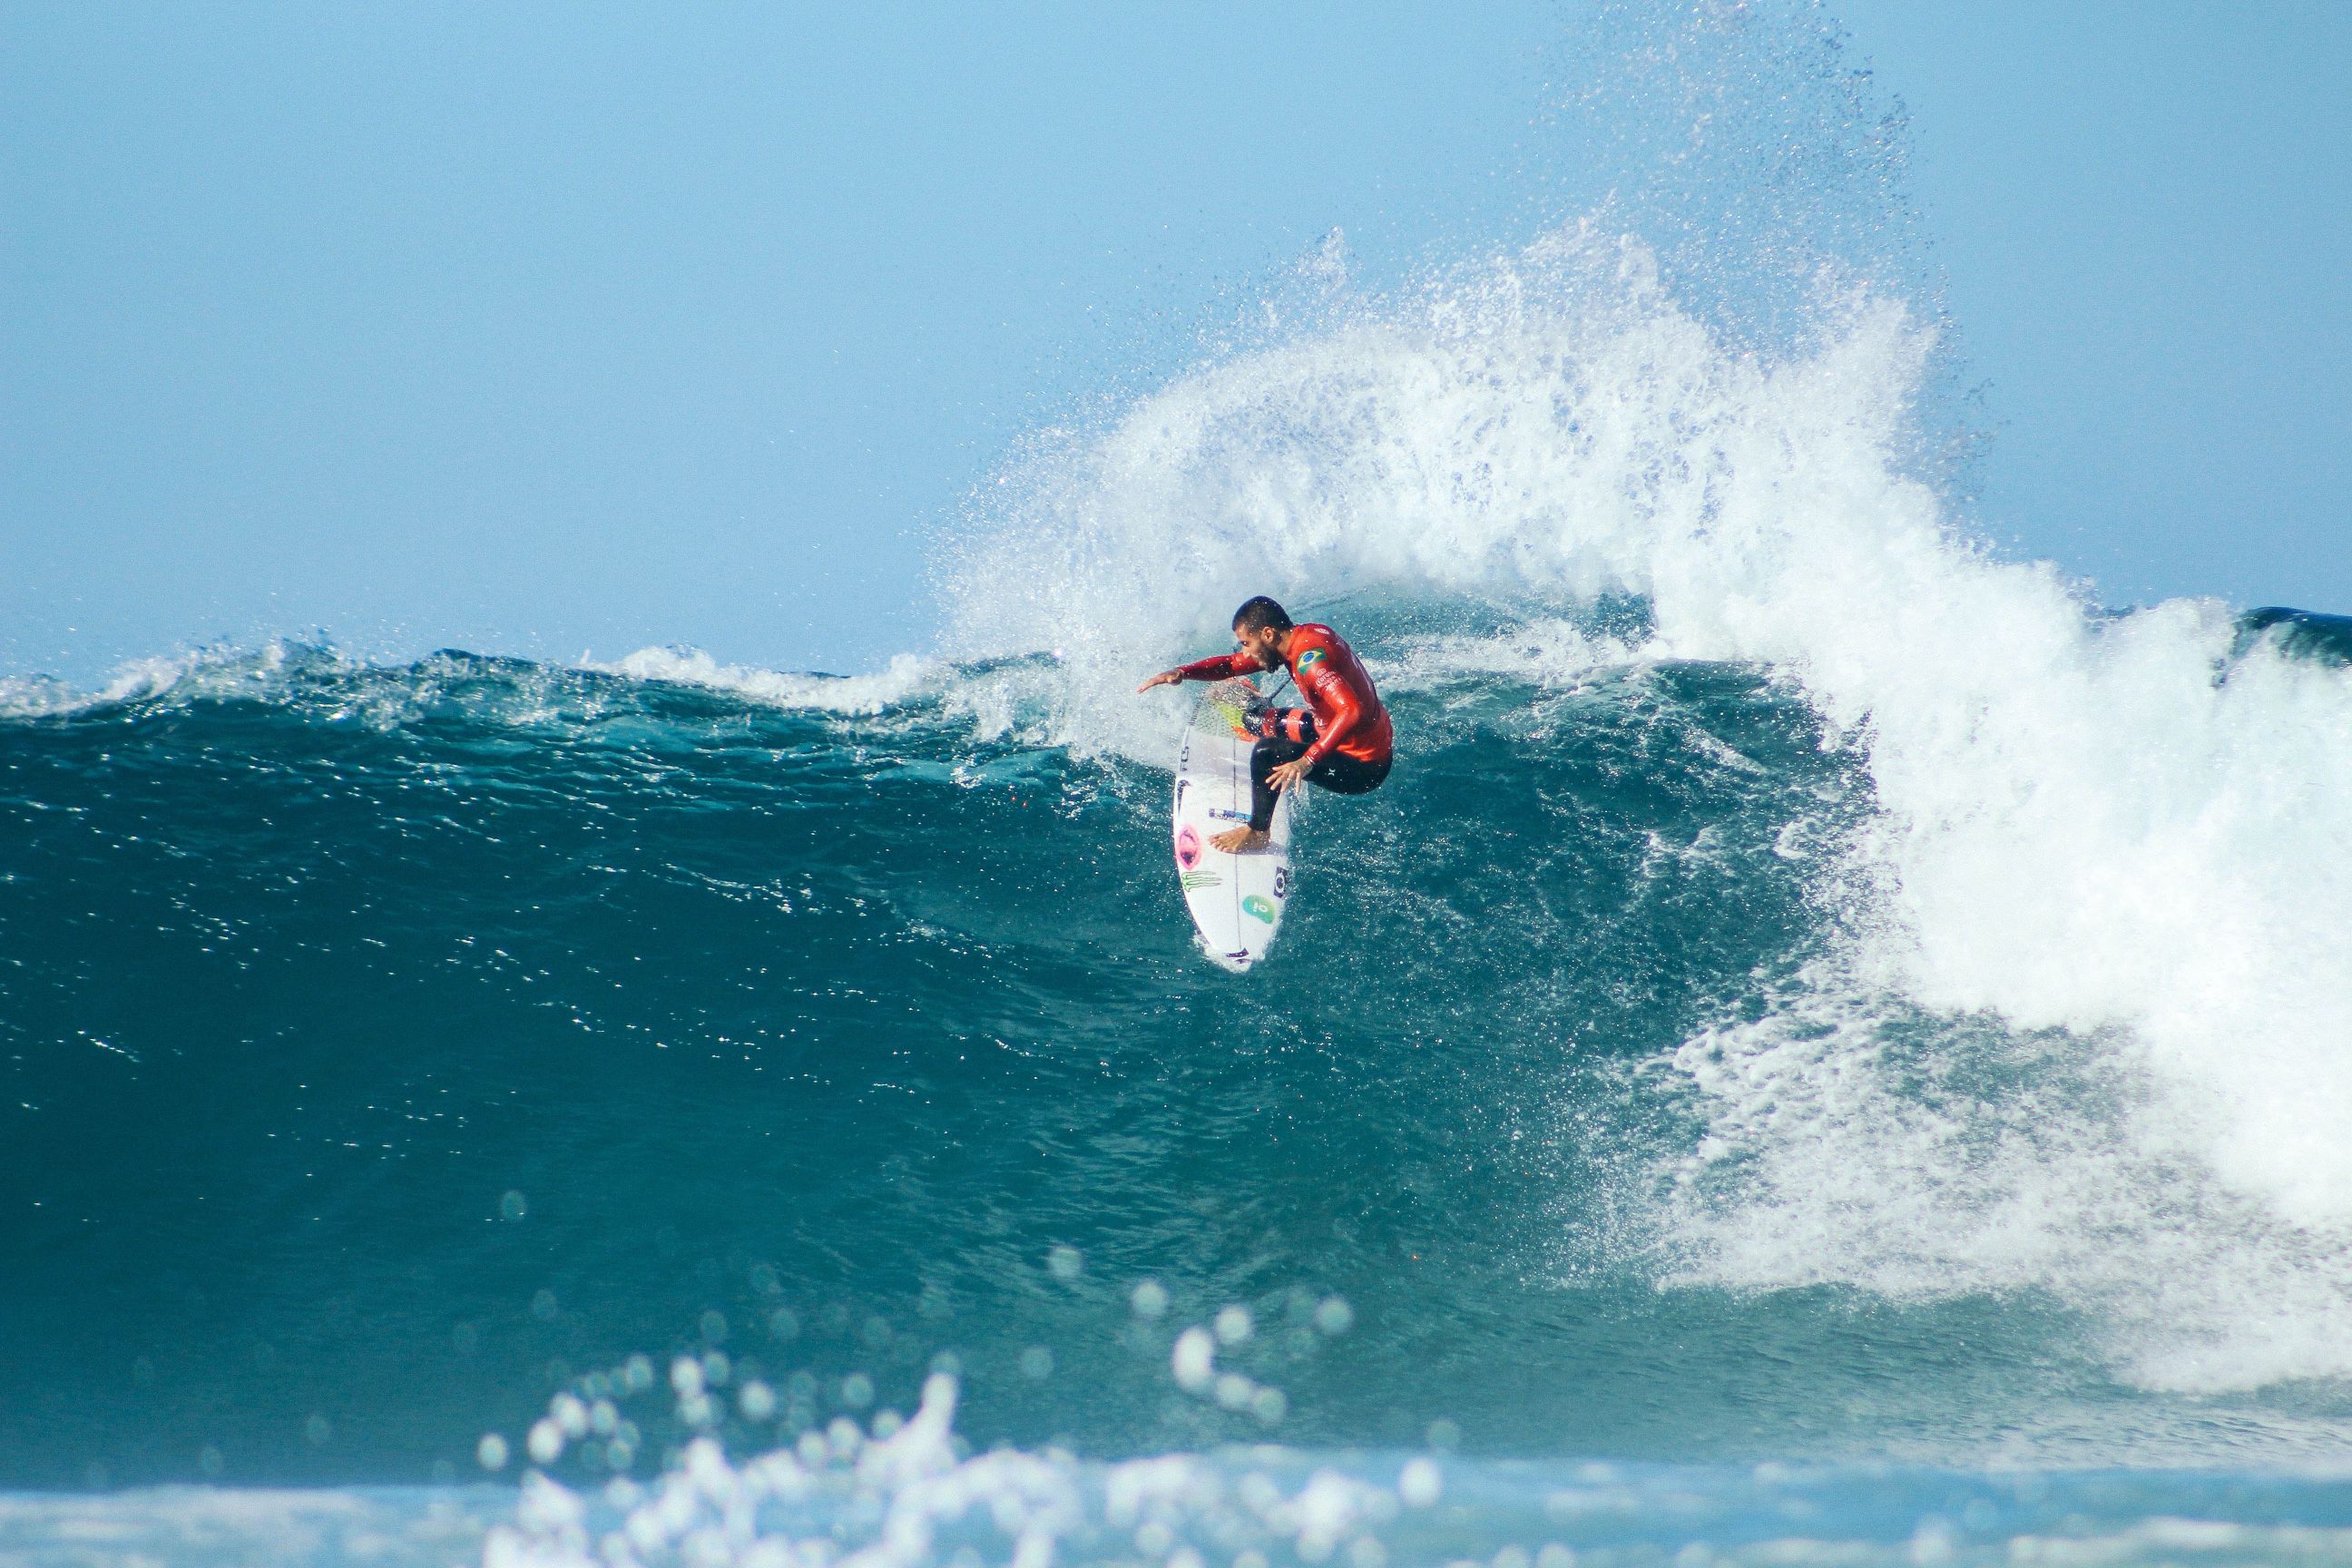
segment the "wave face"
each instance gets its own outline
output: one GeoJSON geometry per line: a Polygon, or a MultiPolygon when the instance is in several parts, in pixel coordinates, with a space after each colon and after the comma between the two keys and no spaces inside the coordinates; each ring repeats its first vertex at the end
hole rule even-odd
{"type": "MultiPolygon", "coordinates": [[[[1648,1160],[1697,1134],[1691,1100],[1648,1085],[1655,1064],[1812,944],[1803,867],[1845,829],[1861,780],[1801,704],[1756,671],[1706,664],[1606,665],[1563,685],[1450,668],[1391,681],[1415,765],[1378,795],[1306,816],[1301,919],[1258,984],[1235,984],[1195,954],[1167,859],[1165,771],[975,727],[968,713],[1055,671],[1046,661],[949,670],[877,713],[776,705],[720,689],[455,656],[388,670],[296,655],[268,668],[212,668],[157,698],[7,724],[5,915],[16,1167],[12,1262],[56,1283],[9,1303],[15,1384],[40,1418],[11,1426],[0,1465],[16,1475],[176,1476],[210,1445],[242,1474],[277,1480],[460,1459],[550,1374],[675,1340],[716,1310],[735,1351],[797,1347],[895,1389],[950,1348],[967,1369],[967,1430],[1116,1451],[1260,1433],[1257,1417],[1173,1396],[1165,1357],[1128,1342],[1129,1290],[1150,1277],[1173,1298],[1165,1331],[1232,1301],[1256,1310],[1253,1377],[1286,1389],[1286,1440],[1416,1441],[1440,1417],[1487,1445],[1683,1453],[1845,1404],[1748,1355],[1691,1354],[1697,1405],[1666,1415],[1646,1395],[1662,1327],[1738,1324],[1797,1350],[1850,1331],[1843,1310],[1708,1291],[1659,1294],[1648,1160]],[[1300,1329],[1335,1294],[1369,1327],[1339,1340],[1300,1329]],[[1716,1399],[1735,1387],[1756,1409],[1727,1427],[1716,1399]]],[[[1522,653],[1583,646],[1564,627],[1522,653]]]]}
{"type": "MultiPolygon", "coordinates": [[[[21,1481],[425,1479],[626,1351],[714,1347],[775,1380],[786,1426],[913,1397],[941,1352],[957,1358],[967,1438],[1126,1455],[1266,1436],[1305,1447],[1417,1445],[1437,1424],[1471,1451],[1660,1459],[2276,1461],[2340,1443],[2341,1283],[2326,1211],[2224,1163],[2245,1099],[2211,1093],[2147,1011],[2053,1018],[2009,996],[1952,998],[1914,868],[1997,849],[1988,898],[2051,845],[2014,825],[2119,817],[2146,786],[2109,778],[2095,801],[1996,800],[1978,817],[1926,823],[1889,804],[1893,727],[1837,729],[1816,689],[1774,662],[1670,654],[1670,611],[1621,597],[1577,616],[1475,626],[1469,609],[1355,610],[1345,617],[1395,705],[1408,763],[1373,797],[1319,801],[1301,823],[1300,898],[1273,963],[1238,983],[1195,955],[1166,859],[1164,770],[1055,737],[1105,669],[1097,654],[905,667],[882,679],[782,680],[654,652],[609,672],[452,655],[385,669],[299,650],[199,664],[146,694],[0,721],[10,1275],[42,1282],[0,1303],[13,1405],[0,1468],[21,1481]],[[1171,1384],[1175,1335],[1235,1304],[1253,1321],[1217,1364],[1246,1380],[1224,1403],[1171,1384]],[[1149,1279],[1167,1311],[1137,1318],[1129,1299],[1149,1279]]],[[[2342,705],[2341,672],[2256,646],[2174,691],[2214,731],[2235,704],[2342,705]]],[[[2075,633],[2083,682],[2161,637],[2204,647],[2205,619],[2171,609],[2075,633]]],[[[2094,933],[2079,995],[2153,917],[2021,900],[1963,930],[2063,918],[2094,933]]],[[[2030,774],[2031,714],[1961,714],[1945,769],[1989,743],[2030,774]]],[[[2210,743],[2154,752],[2173,790],[2233,791],[2210,743]]],[[[2295,736],[2273,721],[2231,763],[2258,779],[2291,770],[2295,736]]],[[[2280,1143],[2328,1113],[2323,1075],[2272,1124],[2280,1143]]],[[[2145,876],[2204,869],[2141,820],[2145,876]]],[[[2181,831],[2209,844],[2217,805],[2179,803],[2181,831]]],[[[693,1429],[646,1419],[645,1461],[693,1429]]],[[[2040,865],[2072,898],[2081,859],[2040,865]]]]}

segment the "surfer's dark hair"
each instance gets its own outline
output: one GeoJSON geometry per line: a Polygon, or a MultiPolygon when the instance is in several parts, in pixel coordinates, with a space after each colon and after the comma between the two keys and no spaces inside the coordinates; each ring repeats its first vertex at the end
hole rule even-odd
{"type": "Polygon", "coordinates": [[[1291,618],[1277,602],[1266,595],[1257,595],[1244,602],[1235,612],[1232,623],[1236,632],[1253,632],[1264,629],[1288,630],[1294,626],[1291,618]]]}

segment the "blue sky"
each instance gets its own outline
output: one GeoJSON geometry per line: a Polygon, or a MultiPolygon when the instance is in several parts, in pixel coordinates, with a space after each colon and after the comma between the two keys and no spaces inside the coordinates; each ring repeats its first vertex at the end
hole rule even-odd
{"type": "MultiPolygon", "coordinates": [[[[0,671],[91,675],[124,657],[320,628],[364,651],[462,646],[572,657],[673,641],[782,668],[854,668],[928,639],[920,539],[1027,427],[1180,361],[1192,327],[1337,226],[1372,278],[1522,232],[1546,205],[1570,211],[1591,174],[1541,121],[1576,4],[1110,7],[441,5],[0,5],[0,671]]],[[[1986,531],[2099,579],[2118,601],[2188,591],[2352,609],[2352,563],[2343,559],[2352,300],[2352,10],[1853,2],[1829,7],[1911,116],[1911,181],[1996,437],[1979,470],[1986,531]]]]}
{"type": "Polygon", "coordinates": [[[2192,592],[2352,613],[2352,7],[2268,1],[2239,6],[2069,0],[2063,5],[1847,0],[1832,7],[1911,117],[1914,187],[1948,280],[1948,307],[1998,431],[1983,469],[1986,531],[2096,579],[2116,603],[2192,592]]]}

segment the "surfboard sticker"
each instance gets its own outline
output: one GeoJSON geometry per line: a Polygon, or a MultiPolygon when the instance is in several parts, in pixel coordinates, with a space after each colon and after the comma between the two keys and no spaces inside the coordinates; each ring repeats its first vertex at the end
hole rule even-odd
{"type": "Polygon", "coordinates": [[[1288,850],[1293,799],[1287,792],[1278,798],[1266,849],[1236,856],[1215,850],[1209,840],[1248,821],[1251,795],[1249,765],[1256,720],[1268,705],[1248,679],[1237,678],[1208,685],[1186,724],[1177,761],[1171,829],[1176,872],[1204,955],[1228,972],[1244,973],[1265,959],[1279,931],[1292,881],[1288,850]]]}

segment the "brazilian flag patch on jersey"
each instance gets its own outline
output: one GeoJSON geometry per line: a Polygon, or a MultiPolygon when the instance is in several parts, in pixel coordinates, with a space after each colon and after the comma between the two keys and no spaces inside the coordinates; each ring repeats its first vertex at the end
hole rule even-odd
{"type": "Polygon", "coordinates": [[[1324,659],[1326,656],[1325,649],[1310,649],[1301,655],[1295,667],[1302,672],[1313,665],[1324,659]]]}

